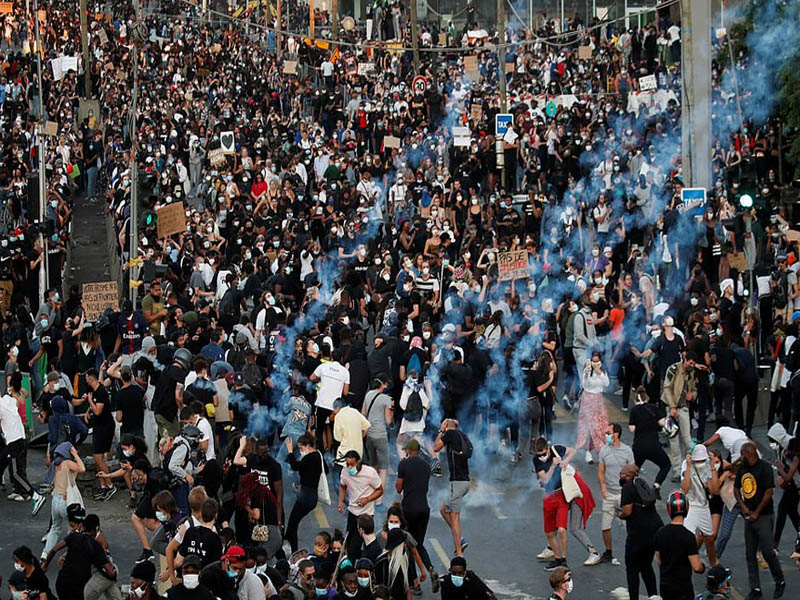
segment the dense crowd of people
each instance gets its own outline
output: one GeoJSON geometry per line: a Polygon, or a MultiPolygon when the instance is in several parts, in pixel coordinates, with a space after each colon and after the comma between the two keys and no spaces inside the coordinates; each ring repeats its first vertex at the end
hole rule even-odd
{"type": "MultiPolygon", "coordinates": [[[[627,524],[624,561],[630,598],[639,598],[640,576],[649,598],[693,599],[692,573],[707,573],[707,598],[727,597],[730,575],[721,558],[741,515],[751,599],[762,597],[759,562],[768,565],[778,599],[787,585],[777,555],[787,516],[798,529],[800,377],[798,249],[782,194],[787,191],[786,133],[779,122],[741,122],[726,75],[732,66],[714,63],[713,184],[703,205],[684,202],[680,148],[681,29],[663,8],[646,27],[626,29],[624,22],[540,21],[535,31],[511,30],[493,38],[475,26],[420,26],[420,65],[415,67],[404,4],[377,0],[369,6],[367,28],[342,28],[335,43],[294,34],[307,26],[308,7],[293,3],[277,29],[216,13],[203,20],[195,3],[175,1],[136,14],[130,2],[89,3],[89,79],[101,113],[79,110],[87,85],[80,50],[80,24],[75,3],[51,1],[41,22],[42,90],[38,90],[34,20],[21,1],[0,17],[0,127],[4,139],[0,177],[5,235],[0,240],[0,279],[11,282],[3,312],[6,391],[0,402],[3,445],[0,475],[8,466],[12,501],[30,501],[35,515],[50,501],[50,521],[40,554],[23,545],[14,550],[11,592],[46,598],[161,598],[412,598],[427,579],[443,599],[494,598],[494,593],[466,561],[470,523],[460,517],[476,478],[495,460],[533,465],[548,545],[539,553],[555,598],[563,600],[577,587],[567,562],[568,531],[587,552],[584,567],[621,563],[613,554],[612,522],[627,524]],[[97,203],[114,231],[121,290],[137,289],[137,298],[90,320],[79,286],[60,290],[74,202],[97,203]],[[108,502],[122,489],[142,553],[134,565],[118,565],[90,503],[108,502]],[[452,534],[453,559],[437,571],[425,545],[435,476],[449,479],[439,511],[452,534]],[[47,428],[46,481],[35,489],[27,477],[28,399],[21,372],[30,372],[34,419],[47,428]],[[46,120],[58,125],[46,148],[46,213],[39,219],[30,199],[46,120]],[[299,525],[320,503],[338,506],[342,527],[302,540],[299,525]],[[753,441],[760,378],[770,376],[768,448],[753,441]],[[132,161],[137,165],[138,256],[130,256],[132,161]],[[494,130],[501,107],[498,70],[506,72],[510,123],[504,134],[494,130]],[[177,203],[185,220],[179,231],[160,232],[159,214],[177,203]],[[138,52],[139,97],[135,130],[129,115],[133,52],[138,52]],[[575,435],[553,434],[558,405],[576,417],[575,435]],[[606,403],[617,394],[629,423],[610,421],[606,403]],[[586,523],[600,511],[602,547],[589,538],[586,523]],[[90,502],[77,483],[88,469],[97,475],[90,502]],[[50,280],[42,298],[38,273],[46,259],[50,280]],[[585,478],[597,478],[602,496],[595,499],[585,478]],[[655,478],[639,471],[648,460],[658,468],[655,478]],[[503,66],[492,43],[506,46],[503,66]]],[[[318,10],[317,26],[331,28],[329,16],[318,10]]]]}

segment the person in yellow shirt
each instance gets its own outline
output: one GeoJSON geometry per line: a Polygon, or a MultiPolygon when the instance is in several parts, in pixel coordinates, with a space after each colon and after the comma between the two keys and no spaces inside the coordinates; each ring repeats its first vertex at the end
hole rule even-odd
{"type": "Polygon", "coordinates": [[[336,399],[331,417],[333,421],[333,432],[334,438],[339,444],[336,461],[340,464],[344,464],[344,457],[349,451],[353,450],[357,452],[359,456],[363,456],[363,440],[371,424],[358,410],[349,406],[341,399],[336,399]]]}

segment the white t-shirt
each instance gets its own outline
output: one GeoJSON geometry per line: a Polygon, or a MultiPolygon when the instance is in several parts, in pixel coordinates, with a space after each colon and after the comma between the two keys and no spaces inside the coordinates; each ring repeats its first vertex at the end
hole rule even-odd
{"type": "Polygon", "coordinates": [[[731,460],[734,461],[738,459],[740,455],[742,445],[747,442],[748,438],[745,432],[737,428],[726,426],[724,426],[717,429],[716,433],[720,436],[720,440],[727,451],[731,452],[731,460]]]}
{"type": "Polygon", "coordinates": [[[197,425],[202,435],[200,440],[209,442],[205,453],[207,462],[208,461],[215,459],[214,434],[210,422],[205,418],[199,418],[197,425]]]}
{"type": "Polygon", "coordinates": [[[343,386],[350,383],[350,375],[348,370],[338,362],[330,361],[320,364],[315,370],[313,374],[320,379],[320,383],[316,402],[316,406],[328,410],[332,410],[334,401],[342,397],[343,386]]]}
{"type": "Polygon", "coordinates": [[[334,68],[333,64],[327,60],[321,64],[322,73],[324,77],[328,77],[332,76],[334,68]]]}
{"type": "Polygon", "coordinates": [[[22,420],[19,414],[16,399],[6,393],[0,400],[0,424],[2,427],[2,431],[6,444],[10,444],[20,439],[24,438],[25,434],[22,420]]]}

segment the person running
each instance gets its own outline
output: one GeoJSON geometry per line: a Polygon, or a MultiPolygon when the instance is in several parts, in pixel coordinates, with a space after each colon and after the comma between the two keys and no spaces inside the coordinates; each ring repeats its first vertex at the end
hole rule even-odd
{"type": "Polygon", "coordinates": [[[345,499],[348,499],[347,512],[347,524],[346,554],[352,563],[360,557],[361,540],[358,534],[358,520],[361,515],[374,516],[375,501],[383,495],[384,491],[377,471],[373,468],[362,464],[360,455],[355,450],[350,450],[344,455],[345,467],[342,472],[339,493],[338,510],[341,515],[345,513],[345,499]]]}
{"type": "Polygon", "coordinates": [[[472,445],[467,436],[458,427],[458,420],[448,418],[443,421],[436,438],[433,449],[435,453],[445,448],[447,453],[450,485],[450,491],[448,499],[443,502],[440,508],[440,513],[451,530],[456,556],[461,556],[468,543],[462,536],[460,516],[460,509],[462,501],[468,492],[470,487],[469,460],[472,455],[472,445]]]}
{"type": "Polygon", "coordinates": [[[309,434],[302,434],[297,441],[297,450],[300,456],[299,461],[295,455],[291,437],[287,436],[284,442],[288,452],[288,462],[292,470],[300,473],[300,486],[285,529],[284,538],[289,542],[292,552],[298,550],[298,540],[297,533],[299,525],[303,518],[316,508],[318,501],[318,489],[321,477],[326,477],[322,455],[314,447],[314,438],[309,434]]]}
{"type": "Polygon", "coordinates": [[[34,490],[27,478],[27,444],[24,426],[21,418],[17,401],[14,397],[5,393],[0,399],[0,426],[5,444],[3,451],[3,462],[9,466],[10,478],[15,490],[8,496],[9,500],[21,502],[32,501],[32,515],[36,515],[45,503],[46,498],[34,490]]]}

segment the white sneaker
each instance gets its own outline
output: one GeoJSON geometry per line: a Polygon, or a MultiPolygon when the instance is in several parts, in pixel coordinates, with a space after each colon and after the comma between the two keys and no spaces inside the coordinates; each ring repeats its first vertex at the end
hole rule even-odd
{"type": "Polygon", "coordinates": [[[585,461],[589,464],[593,464],[594,460],[592,454],[590,450],[587,450],[585,456],[585,461]]]}
{"type": "Polygon", "coordinates": [[[536,558],[541,561],[548,561],[553,559],[555,555],[551,548],[548,546],[537,555],[536,558]]]}
{"type": "Polygon", "coordinates": [[[589,567],[597,565],[601,562],[601,557],[599,553],[595,552],[594,553],[590,553],[583,565],[589,567]]]}

